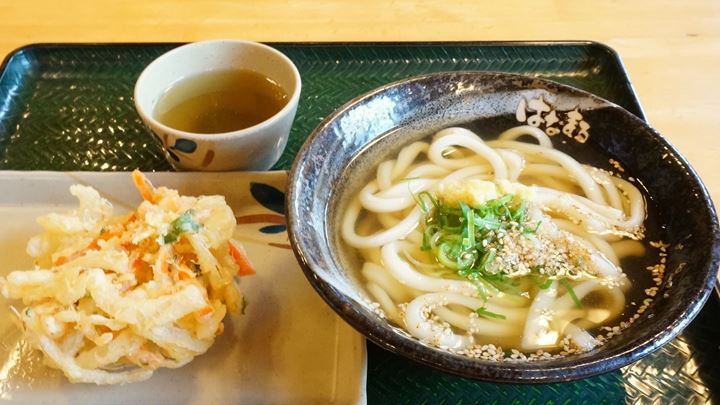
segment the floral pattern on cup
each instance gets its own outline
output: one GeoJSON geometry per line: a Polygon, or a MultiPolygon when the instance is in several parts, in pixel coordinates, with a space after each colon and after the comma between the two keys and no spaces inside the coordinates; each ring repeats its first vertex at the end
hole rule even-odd
{"type": "MultiPolygon", "coordinates": [[[[175,162],[182,163],[183,159],[187,161],[193,161],[199,158],[198,145],[195,141],[183,138],[174,138],[165,134],[161,137],[154,131],[148,128],[153,137],[159,142],[168,156],[175,162]],[[191,156],[197,152],[198,152],[198,156],[191,156]]],[[[215,156],[215,153],[213,149],[208,149],[204,152],[200,167],[204,168],[208,167],[212,162],[215,156]]]]}
{"type": "MultiPolygon", "coordinates": [[[[178,152],[184,155],[190,155],[197,151],[198,147],[197,143],[191,140],[182,138],[176,138],[173,146],[167,146],[168,154],[174,159],[179,162],[181,158],[178,156],[178,152]]],[[[205,153],[200,166],[204,168],[208,166],[212,163],[215,153],[213,149],[208,149],[205,153]]]]}
{"type": "Polygon", "coordinates": [[[195,152],[197,149],[197,145],[194,141],[181,138],[177,138],[173,146],[170,146],[170,149],[177,150],[184,153],[189,154],[195,152]]]}

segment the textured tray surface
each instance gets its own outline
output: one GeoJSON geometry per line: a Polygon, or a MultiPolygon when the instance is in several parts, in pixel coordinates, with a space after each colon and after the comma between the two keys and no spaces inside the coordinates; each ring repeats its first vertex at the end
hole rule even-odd
{"type": "MultiPolygon", "coordinates": [[[[63,46],[31,46],[16,53],[8,62],[0,82],[0,169],[93,170],[126,170],[138,167],[145,170],[170,170],[159,148],[143,128],[132,102],[132,89],[139,74],[150,61],[177,45],[145,45],[63,46]]],[[[583,88],[626,107],[639,115],[640,110],[622,71],[606,49],[599,46],[576,45],[543,47],[533,46],[416,45],[288,45],[276,46],[296,62],[303,79],[302,98],[287,148],[275,168],[288,169],[295,154],[313,128],[327,115],[345,102],[366,91],[392,81],[423,73],[451,70],[491,70],[531,74],[583,88]]]]}
{"type": "MultiPolygon", "coordinates": [[[[38,45],[19,50],[8,59],[0,77],[0,169],[89,170],[170,170],[160,150],[141,124],[132,104],[132,89],[139,72],[153,59],[176,45],[169,44],[118,45],[38,45]]],[[[561,44],[275,44],[294,61],[303,77],[303,91],[298,112],[286,150],[275,168],[286,169],[310,132],[323,118],[345,102],[370,89],[395,80],[424,73],[451,70],[491,70],[533,75],[578,87],[615,102],[641,117],[642,112],[620,63],[612,52],[599,45],[579,43],[561,44]]],[[[717,297],[713,295],[699,317],[679,338],[652,355],[619,371],[571,383],[540,385],[498,385],[459,378],[414,363],[368,344],[368,399],[370,403],[607,403],[630,402],[665,403],[702,403],[718,397],[711,389],[720,387],[720,371],[711,363],[720,357],[720,335],[712,316],[720,310],[717,297]]]]}

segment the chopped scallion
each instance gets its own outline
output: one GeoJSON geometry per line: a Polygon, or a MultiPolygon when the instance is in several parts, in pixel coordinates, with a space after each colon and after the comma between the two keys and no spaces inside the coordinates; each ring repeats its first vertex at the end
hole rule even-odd
{"type": "Polygon", "coordinates": [[[494,261],[502,246],[499,239],[506,230],[517,229],[525,234],[533,232],[528,226],[527,202],[508,194],[496,199],[490,200],[476,207],[461,201],[458,207],[452,207],[445,204],[427,190],[413,195],[424,216],[422,242],[421,249],[432,253],[441,265],[474,282],[481,295],[487,295],[487,288],[517,295],[520,291],[510,280],[506,279],[494,261]]]}
{"type": "Polygon", "coordinates": [[[507,319],[505,315],[499,314],[488,310],[483,307],[476,309],[476,313],[480,316],[497,319],[503,320],[507,319]]]}
{"type": "Polygon", "coordinates": [[[179,238],[181,234],[188,232],[198,232],[200,225],[193,217],[193,210],[190,209],[186,211],[177,218],[171,222],[169,230],[163,237],[163,242],[167,244],[176,242],[179,238]]]}
{"type": "Polygon", "coordinates": [[[575,293],[575,292],[572,286],[567,278],[563,278],[559,280],[561,284],[565,287],[576,306],[578,308],[582,308],[582,304],[575,293]]]}

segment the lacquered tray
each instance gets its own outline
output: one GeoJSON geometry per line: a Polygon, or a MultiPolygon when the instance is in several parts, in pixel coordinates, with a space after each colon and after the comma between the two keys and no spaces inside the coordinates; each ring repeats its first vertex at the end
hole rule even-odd
{"type": "MultiPolygon", "coordinates": [[[[79,45],[41,44],[19,49],[7,58],[0,72],[0,169],[69,171],[74,170],[113,171],[139,168],[143,170],[171,170],[160,151],[142,125],[132,105],[132,89],[136,78],[147,63],[178,44],[101,44],[79,45]]],[[[274,169],[288,169],[297,151],[313,128],[328,114],[348,100],[372,88],[401,78],[429,72],[453,70],[492,70],[532,75],[578,87],[615,102],[642,118],[643,113],[618,55],[603,45],[590,42],[494,42],[490,43],[433,43],[271,44],[289,56],[297,65],[303,78],[303,90],[297,115],[287,148],[274,169]]],[[[367,394],[369,403],[535,403],[703,403],[719,399],[720,369],[714,364],[720,357],[720,328],[715,318],[720,308],[720,300],[714,294],[697,319],[674,341],[642,360],[618,371],[570,383],[538,385],[491,384],[455,377],[415,363],[368,344],[367,394]]]]}

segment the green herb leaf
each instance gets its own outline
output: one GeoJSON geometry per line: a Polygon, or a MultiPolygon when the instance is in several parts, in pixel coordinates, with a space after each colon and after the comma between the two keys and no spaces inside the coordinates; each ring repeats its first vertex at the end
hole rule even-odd
{"type": "Polygon", "coordinates": [[[436,258],[440,264],[448,268],[453,269],[458,269],[459,267],[456,261],[453,257],[452,251],[454,246],[451,243],[445,242],[438,246],[436,253],[435,251],[436,258]]]}
{"type": "Polygon", "coordinates": [[[567,278],[563,278],[558,281],[565,287],[576,306],[578,308],[582,308],[582,304],[575,293],[575,292],[572,286],[567,278]]]}
{"type": "Polygon", "coordinates": [[[549,288],[552,284],[554,280],[552,279],[548,279],[544,282],[538,285],[539,288],[543,290],[545,290],[549,288]]]}
{"type": "Polygon", "coordinates": [[[512,215],[512,220],[518,224],[525,220],[528,203],[524,200],[522,200],[519,207],[516,209],[512,215]]]}
{"type": "Polygon", "coordinates": [[[200,229],[200,225],[193,217],[193,210],[187,210],[172,222],[168,231],[163,237],[163,242],[167,244],[176,242],[179,238],[181,234],[189,232],[196,232],[200,229]]]}
{"type": "Polygon", "coordinates": [[[490,265],[494,260],[497,254],[496,250],[491,249],[486,251],[485,252],[482,257],[480,263],[480,267],[485,270],[487,270],[490,265]]]}
{"type": "Polygon", "coordinates": [[[510,294],[519,295],[523,292],[518,288],[518,284],[512,279],[506,276],[502,273],[498,273],[493,275],[488,275],[484,278],[499,291],[510,294]]]}
{"type": "Polygon", "coordinates": [[[476,313],[480,316],[497,319],[503,320],[507,319],[505,315],[500,314],[492,312],[483,307],[481,308],[476,309],[476,313]]]}
{"type": "Polygon", "coordinates": [[[497,230],[502,228],[503,224],[501,220],[492,212],[490,212],[483,216],[476,216],[474,221],[476,226],[484,228],[487,230],[497,230]]]}
{"type": "Polygon", "coordinates": [[[432,194],[427,191],[423,191],[417,194],[413,194],[413,197],[421,210],[425,215],[429,215],[433,207],[437,208],[439,205],[436,199],[432,194]],[[430,204],[427,203],[430,202],[430,204]]]}
{"type": "Polygon", "coordinates": [[[481,296],[489,296],[490,291],[519,294],[519,290],[512,280],[508,279],[492,267],[496,256],[502,245],[498,244],[498,232],[515,228],[525,233],[527,229],[527,202],[508,194],[496,199],[490,200],[478,206],[473,206],[461,201],[458,208],[448,206],[429,192],[424,191],[413,196],[424,215],[422,243],[421,249],[432,253],[439,264],[446,268],[471,281],[476,285],[481,296]]]}
{"type": "Polygon", "coordinates": [[[523,226],[523,233],[525,234],[536,233],[538,230],[542,222],[542,221],[539,220],[536,224],[534,228],[530,228],[527,226],[523,226]]]}
{"type": "Polygon", "coordinates": [[[460,205],[464,215],[464,222],[465,226],[463,230],[462,237],[462,245],[465,250],[472,248],[475,244],[474,216],[474,210],[469,207],[466,203],[461,202],[460,205]]]}
{"type": "Polygon", "coordinates": [[[553,283],[554,279],[553,279],[538,273],[540,272],[540,267],[536,268],[533,268],[530,277],[531,281],[539,287],[542,290],[548,289],[553,283]]]}

